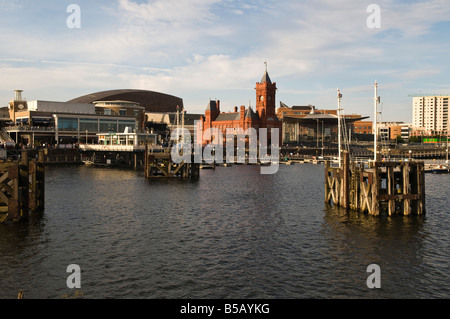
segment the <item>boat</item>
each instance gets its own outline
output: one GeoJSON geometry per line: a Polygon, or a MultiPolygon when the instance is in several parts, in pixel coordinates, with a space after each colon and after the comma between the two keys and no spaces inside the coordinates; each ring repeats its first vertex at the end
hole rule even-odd
{"type": "Polygon", "coordinates": [[[446,157],[446,158],[445,162],[442,164],[425,164],[424,171],[425,169],[425,173],[443,174],[447,174],[450,173],[450,168],[448,160],[448,135],[447,137],[446,157]]]}
{"type": "Polygon", "coordinates": [[[435,166],[431,168],[431,172],[435,174],[443,174],[450,173],[450,169],[449,167],[445,165],[439,164],[440,165],[435,165],[435,166]]]}
{"type": "Polygon", "coordinates": [[[443,174],[450,173],[450,167],[446,165],[440,164],[425,164],[425,169],[424,167],[425,173],[443,174]]]}
{"type": "Polygon", "coordinates": [[[211,163],[213,164],[202,164],[200,165],[200,169],[215,169],[215,163],[211,163]]]}

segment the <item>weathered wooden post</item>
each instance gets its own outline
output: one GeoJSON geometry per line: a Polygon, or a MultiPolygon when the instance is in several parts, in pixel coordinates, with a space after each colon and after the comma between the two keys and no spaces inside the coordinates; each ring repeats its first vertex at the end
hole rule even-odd
{"type": "Polygon", "coordinates": [[[43,211],[45,208],[45,155],[44,150],[39,150],[38,153],[38,159],[36,169],[36,184],[37,182],[36,189],[36,201],[37,205],[36,209],[39,211],[43,211]]]}
{"type": "Polygon", "coordinates": [[[379,216],[380,210],[379,194],[380,186],[380,179],[381,181],[379,166],[379,162],[374,162],[373,164],[373,168],[372,189],[372,215],[377,216],[379,216]]]}
{"type": "Polygon", "coordinates": [[[145,146],[144,155],[144,174],[145,178],[148,178],[148,145],[146,142],[145,146]]]}
{"type": "Polygon", "coordinates": [[[333,200],[333,204],[335,205],[339,205],[340,204],[341,184],[341,179],[340,170],[338,169],[334,169],[333,172],[334,188],[333,192],[335,196],[334,196],[333,200]]]}
{"type": "Polygon", "coordinates": [[[19,208],[20,206],[19,213],[19,218],[28,218],[29,214],[29,160],[28,153],[25,149],[21,154],[21,160],[19,163],[19,208]]]}
{"type": "Polygon", "coordinates": [[[387,168],[387,192],[389,197],[388,200],[388,215],[391,216],[395,213],[395,198],[394,200],[395,193],[394,172],[394,167],[390,164],[387,168]]]}
{"type": "Polygon", "coordinates": [[[405,215],[409,215],[411,210],[410,203],[409,194],[410,196],[410,164],[409,162],[405,162],[402,166],[403,174],[403,193],[404,197],[403,202],[404,206],[404,210],[403,214],[405,215]]]}
{"type": "Polygon", "coordinates": [[[341,205],[345,208],[349,208],[349,168],[350,164],[349,159],[349,155],[348,151],[344,151],[343,154],[343,166],[341,175],[342,181],[342,193],[343,191],[342,197],[342,201],[341,205]]]}
{"type": "Polygon", "coordinates": [[[326,160],[328,161],[325,161],[325,170],[324,174],[325,184],[325,202],[328,203],[329,203],[329,197],[330,189],[328,179],[329,171],[330,161],[326,160]]]}
{"type": "Polygon", "coordinates": [[[37,160],[32,158],[29,162],[29,172],[28,170],[29,176],[29,212],[33,212],[37,211],[37,177],[37,160]]]}
{"type": "Polygon", "coordinates": [[[424,162],[419,162],[421,163],[418,163],[417,173],[418,185],[418,203],[417,214],[421,215],[425,214],[426,210],[425,209],[425,190],[424,169],[424,162]]]}

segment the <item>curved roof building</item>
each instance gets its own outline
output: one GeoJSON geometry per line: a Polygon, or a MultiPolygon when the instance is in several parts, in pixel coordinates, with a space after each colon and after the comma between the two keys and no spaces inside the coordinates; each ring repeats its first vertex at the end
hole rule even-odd
{"type": "Polygon", "coordinates": [[[181,109],[183,106],[183,101],[181,98],[166,94],[147,90],[125,89],[119,90],[111,90],[98,92],[85,95],[68,101],[72,103],[92,103],[96,101],[116,101],[118,100],[139,103],[139,105],[145,107],[145,111],[150,112],[176,112],[178,105],[181,109]]]}

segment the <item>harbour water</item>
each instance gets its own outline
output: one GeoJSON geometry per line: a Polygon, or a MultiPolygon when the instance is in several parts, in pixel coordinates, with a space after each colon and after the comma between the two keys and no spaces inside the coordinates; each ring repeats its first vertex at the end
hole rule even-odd
{"type": "Polygon", "coordinates": [[[17,225],[0,225],[0,298],[17,298],[17,292],[22,289],[26,298],[70,298],[75,291],[67,287],[67,265],[76,264],[81,268],[81,288],[76,291],[85,298],[269,298],[450,298],[450,224],[448,191],[450,184],[449,175],[426,174],[426,216],[373,217],[324,205],[324,165],[298,164],[281,166],[277,174],[261,175],[259,166],[237,165],[202,171],[199,181],[163,180],[145,180],[142,171],[76,166],[75,167],[46,167],[46,210],[42,216],[17,225]],[[368,289],[366,282],[368,277],[367,266],[378,264],[381,270],[381,289],[368,289]]]}

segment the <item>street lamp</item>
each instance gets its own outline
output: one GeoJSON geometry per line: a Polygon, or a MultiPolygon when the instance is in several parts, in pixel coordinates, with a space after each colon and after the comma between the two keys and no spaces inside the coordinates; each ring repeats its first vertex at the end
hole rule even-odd
{"type": "Polygon", "coordinates": [[[409,150],[409,158],[411,162],[412,154],[412,150],[409,150]]]}

